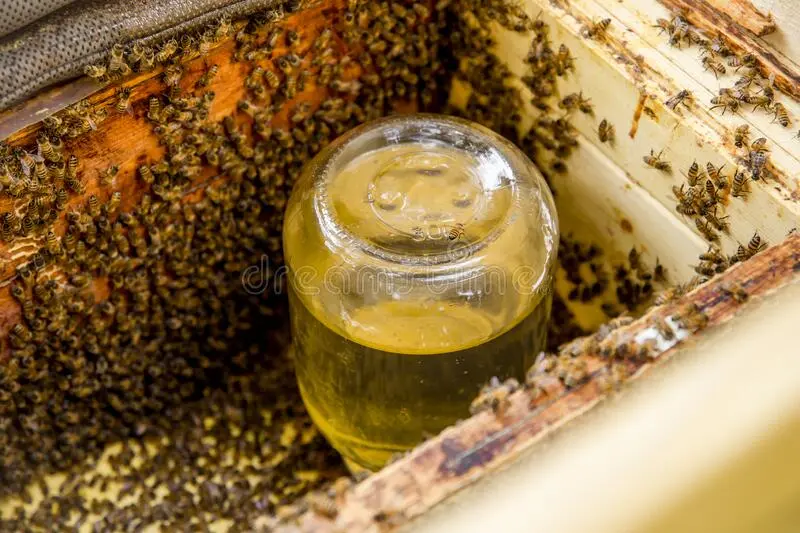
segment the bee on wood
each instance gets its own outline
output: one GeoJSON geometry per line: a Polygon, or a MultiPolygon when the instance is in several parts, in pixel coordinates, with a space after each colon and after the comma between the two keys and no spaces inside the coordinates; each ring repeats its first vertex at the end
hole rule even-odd
{"type": "Polygon", "coordinates": [[[741,148],[748,141],[749,133],[749,124],[745,124],[738,126],[735,130],[734,136],[735,146],[741,148]]]}
{"type": "Polygon", "coordinates": [[[197,87],[207,87],[211,82],[217,74],[219,70],[219,65],[215,64],[209,67],[200,77],[197,82],[197,87]]]}
{"type": "Polygon", "coordinates": [[[289,48],[293,48],[299,43],[300,39],[300,35],[296,31],[292,30],[287,30],[285,36],[286,43],[289,48]]]}
{"type": "Polygon", "coordinates": [[[60,154],[55,149],[45,133],[41,131],[36,140],[38,149],[38,150],[43,158],[51,162],[55,162],[60,160],[60,154]]]}
{"type": "Polygon", "coordinates": [[[659,35],[665,32],[669,35],[673,33],[675,26],[673,22],[669,20],[662,18],[658,18],[655,25],[653,27],[659,28],[659,35]]]}
{"type": "Polygon", "coordinates": [[[759,152],[764,152],[769,150],[766,146],[768,141],[765,137],[761,137],[754,140],[751,144],[751,150],[759,152]]]}
{"type": "Polygon", "coordinates": [[[749,155],[749,164],[751,172],[751,178],[756,181],[760,179],[765,171],[764,169],[768,156],[767,152],[763,151],[751,151],[749,155]]]}
{"type": "Polygon", "coordinates": [[[680,187],[672,186],[672,191],[678,202],[677,210],[683,214],[687,214],[688,215],[693,214],[692,203],[691,199],[687,199],[687,196],[684,190],[684,183],[680,187]]]}
{"type": "Polygon", "coordinates": [[[102,80],[106,75],[107,70],[105,66],[99,65],[87,65],[84,69],[84,74],[93,79],[98,80],[102,80]]]}
{"type": "Polygon", "coordinates": [[[689,91],[684,89],[680,91],[674,96],[668,99],[665,104],[669,109],[675,110],[677,106],[683,103],[688,109],[689,107],[687,100],[691,100],[692,96],[689,91]]]}
{"type": "Polygon", "coordinates": [[[702,63],[704,66],[704,70],[710,70],[714,74],[716,79],[720,75],[726,73],[726,69],[724,65],[718,61],[709,56],[707,56],[702,58],[702,63]]]}
{"type": "Polygon", "coordinates": [[[651,149],[650,154],[643,157],[643,160],[645,164],[653,168],[667,173],[671,173],[671,166],[668,162],[661,159],[662,151],[657,154],[651,149]]]}
{"type": "Polygon", "coordinates": [[[131,88],[121,88],[116,90],[116,101],[114,107],[117,112],[122,113],[129,111],[130,104],[131,88]]]}
{"type": "Polygon", "coordinates": [[[708,249],[705,253],[700,254],[699,259],[703,261],[712,263],[716,265],[723,264],[727,264],[727,260],[719,248],[711,244],[708,249]]]}
{"type": "Polygon", "coordinates": [[[751,257],[758,253],[767,247],[769,245],[765,242],[762,242],[762,239],[756,231],[751,239],[748,244],[747,249],[748,257],[751,257]]]}
{"type": "Polygon", "coordinates": [[[712,107],[709,107],[712,111],[717,108],[722,107],[723,109],[722,114],[724,115],[729,108],[735,114],[738,110],[741,102],[731,95],[726,93],[723,93],[718,96],[711,98],[712,107]]]}
{"type": "Polygon", "coordinates": [[[171,39],[164,43],[155,54],[155,61],[162,64],[166,63],[178,50],[178,43],[175,39],[171,39]]]}
{"type": "Polygon", "coordinates": [[[578,93],[572,93],[563,98],[558,105],[560,108],[568,111],[572,111],[579,108],[585,114],[593,114],[593,108],[591,104],[591,99],[585,98],[582,96],[582,92],[578,93]]]}
{"type": "Polygon", "coordinates": [[[162,109],[161,102],[158,97],[152,95],[149,99],[149,103],[148,118],[153,121],[160,122],[162,118],[161,113],[162,109]]]}
{"type": "Polygon", "coordinates": [[[763,107],[765,110],[769,109],[772,104],[773,100],[772,98],[766,95],[746,95],[741,99],[746,103],[754,105],[753,112],[763,107]]]}
{"type": "Polygon", "coordinates": [[[490,409],[496,413],[501,413],[507,408],[509,401],[508,399],[512,393],[519,389],[519,384],[516,379],[510,378],[501,383],[497,377],[493,377],[488,384],[483,387],[479,395],[473,401],[470,406],[470,413],[475,414],[490,409]]]}
{"type": "Polygon", "coordinates": [[[729,216],[719,217],[716,216],[716,209],[712,212],[710,211],[705,213],[705,217],[708,223],[712,225],[716,230],[728,233],[729,225],[726,220],[729,216]]]}
{"type": "Polygon", "coordinates": [[[105,211],[108,213],[114,213],[118,208],[121,202],[121,192],[115,190],[112,194],[108,202],[105,206],[105,211]]]}
{"type": "Polygon", "coordinates": [[[613,144],[615,140],[615,129],[613,125],[609,123],[606,119],[602,119],[598,127],[598,135],[599,139],[602,143],[608,142],[613,144]]]}
{"type": "Polygon", "coordinates": [[[773,122],[777,121],[782,127],[787,128],[791,125],[789,115],[784,105],[776,101],[773,106],[774,115],[773,122]]]}
{"type": "Polygon", "coordinates": [[[558,51],[555,56],[554,61],[557,76],[563,76],[568,72],[575,70],[574,59],[571,55],[567,45],[561,44],[558,51]]]}
{"type": "Polygon", "coordinates": [[[745,54],[740,56],[731,56],[728,60],[728,66],[736,69],[737,72],[741,68],[746,66],[751,67],[755,66],[757,61],[755,56],[752,54],[745,54]]]}
{"type": "Polygon", "coordinates": [[[693,187],[697,184],[700,177],[701,172],[700,167],[696,161],[693,162],[688,171],[687,176],[687,181],[690,186],[693,187]]]}
{"type": "Polygon", "coordinates": [[[736,197],[746,198],[749,192],[747,187],[746,174],[737,168],[734,176],[732,189],[731,196],[736,197]]]}
{"type": "Polygon", "coordinates": [[[582,33],[584,37],[589,38],[603,39],[606,35],[607,29],[610,26],[611,20],[610,18],[606,18],[598,21],[594,21],[588,26],[584,26],[582,33]]]}
{"type": "Polygon", "coordinates": [[[113,181],[114,177],[118,174],[119,170],[119,165],[112,165],[101,174],[100,179],[100,183],[103,185],[110,185],[113,181]]]}
{"type": "Polygon", "coordinates": [[[749,297],[749,295],[745,289],[740,284],[735,282],[731,282],[722,286],[721,287],[722,292],[729,296],[737,303],[743,303],[747,301],[749,297]]]}
{"type": "Polygon", "coordinates": [[[669,42],[671,46],[676,46],[680,48],[680,44],[681,42],[689,39],[689,34],[690,26],[684,18],[680,16],[676,16],[672,21],[672,32],[670,33],[669,42]]]}
{"type": "Polygon", "coordinates": [[[708,317],[696,304],[692,303],[687,308],[687,309],[678,316],[674,317],[682,326],[692,331],[697,331],[707,326],[709,319],[708,317]]]}
{"type": "Polygon", "coordinates": [[[702,262],[694,267],[695,272],[703,276],[711,277],[716,274],[716,267],[713,263],[709,262],[702,262]]]}
{"type": "Polygon", "coordinates": [[[709,223],[701,218],[695,219],[695,224],[697,229],[708,241],[713,242],[719,242],[719,236],[709,223]]]}

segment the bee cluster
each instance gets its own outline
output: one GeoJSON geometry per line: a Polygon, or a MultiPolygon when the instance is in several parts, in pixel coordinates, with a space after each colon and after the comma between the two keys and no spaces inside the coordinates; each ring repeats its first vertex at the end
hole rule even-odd
{"type": "MultiPolygon", "coordinates": [[[[298,2],[288,2],[242,21],[224,22],[200,33],[150,48],[136,44],[113,47],[107,62],[86,71],[103,82],[160,67],[163,94],[143,97],[127,87],[118,90],[109,109],[83,102],[45,120],[36,153],[3,146],[4,192],[19,180],[25,187],[13,198],[14,212],[3,216],[3,237],[8,242],[26,230],[38,248],[11,280],[11,293],[21,308],[21,320],[9,332],[10,353],[0,366],[0,495],[22,499],[12,516],[3,513],[0,530],[18,531],[21,524],[49,524],[57,529],[92,523],[97,531],[120,529],[121,525],[158,523],[185,529],[216,519],[230,519],[244,527],[301,497],[309,489],[325,486],[344,472],[335,454],[312,430],[291,378],[291,362],[278,354],[285,344],[264,333],[263,323],[282,329],[283,298],[275,294],[251,295],[242,288],[240,274],[266,251],[272,266],[280,266],[282,217],[288,194],[304,163],[338,135],[367,120],[407,109],[443,111],[453,76],[471,85],[472,93],[466,108],[448,110],[489,126],[517,142],[536,143],[535,134],[518,133],[520,93],[506,84],[511,72],[490,52],[493,42],[490,25],[493,20],[513,31],[533,31],[543,43],[548,29],[506,1],[366,2],[351,0],[326,12],[332,23],[323,28],[306,28],[291,19],[298,2]],[[136,191],[145,191],[132,210],[124,209],[121,190],[111,190],[107,202],[92,193],[80,207],[68,195],[83,193],[86,179],[69,150],[72,139],[97,129],[111,110],[150,122],[164,155],[154,159],[138,158],[136,191]],[[232,115],[215,114],[217,74],[228,63],[210,64],[201,73],[187,67],[187,60],[223,46],[228,38],[233,64],[248,71],[232,115]],[[55,470],[73,472],[68,481],[29,504],[31,481],[55,470]],[[123,449],[105,474],[94,468],[109,442],[123,441],[123,449]],[[250,462],[238,472],[228,455],[250,462]],[[91,499],[87,494],[98,489],[109,495],[91,499]],[[120,485],[121,495],[108,488],[120,485]]],[[[542,121],[565,157],[576,142],[566,119],[542,121]]],[[[561,49],[539,65],[551,77],[573,69],[568,52],[561,49]]],[[[112,164],[99,178],[100,185],[112,186],[125,168],[112,164]]],[[[569,312],[557,304],[553,315],[569,312]]]]}
{"type": "Polygon", "coordinates": [[[721,32],[711,39],[703,32],[690,24],[680,12],[671,19],[658,19],[655,26],[660,29],[660,33],[666,33],[670,44],[679,48],[684,44],[689,46],[696,45],[701,49],[701,61],[705,70],[710,71],[717,78],[732,72],[738,76],[732,87],[721,88],[718,95],[711,99],[711,110],[722,109],[723,115],[727,110],[735,113],[745,105],[753,105],[752,111],[761,109],[773,115],[773,121],[786,128],[791,126],[792,120],[784,105],[776,100],[775,78],[774,74],[764,77],[756,55],[749,53],[736,54],[729,46],[721,32]]]}
{"type": "MultiPolygon", "coordinates": [[[[268,527],[263,518],[309,508],[328,517],[336,514],[334,494],[349,484],[337,456],[313,429],[294,385],[290,358],[282,356],[285,302],[279,294],[252,295],[242,288],[241,273],[267,252],[271,268],[280,266],[282,218],[288,195],[304,164],[338,135],[372,118],[409,110],[448,112],[486,125],[521,146],[539,163],[552,183],[578,144],[570,113],[593,114],[592,102],[581,93],[559,96],[556,81],[576,69],[568,48],[551,43],[548,26],[508,0],[348,1],[324,8],[325,27],[305,26],[292,19],[302,3],[290,0],[241,21],[228,21],[153,47],[136,43],[113,47],[106,62],[87,68],[87,75],[109,82],[159,68],[164,93],[145,97],[127,87],[116,91],[111,110],[150,123],[164,156],[138,158],[136,189],[146,192],[126,211],[120,190],[111,190],[107,202],[89,194],[83,206],[73,205],[87,183],[69,149],[73,139],[97,129],[110,111],[84,101],[44,121],[35,151],[2,145],[0,183],[15,208],[2,216],[2,238],[32,237],[37,247],[11,280],[11,293],[21,307],[21,320],[9,330],[10,355],[0,365],[0,495],[21,500],[12,516],[0,512],[0,530],[17,531],[24,525],[55,529],[91,524],[98,531],[147,526],[201,530],[215,520],[233,520],[233,530],[268,527]],[[511,83],[511,70],[493,54],[493,22],[515,32],[533,32],[522,92],[511,83]],[[459,109],[446,103],[454,79],[470,87],[467,104],[459,109]],[[232,89],[217,75],[233,65],[246,71],[242,86],[232,89]],[[540,112],[529,131],[519,131],[524,97],[540,112]],[[30,482],[56,470],[72,472],[57,488],[30,482]],[[219,113],[217,94],[221,88],[236,101],[232,114],[219,113]],[[97,467],[109,442],[122,441],[104,471],[97,467]],[[230,45],[230,57],[208,65],[203,58],[230,45]],[[33,485],[40,502],[26,503],[33,485]]],[[[634,248],[623,265],[603,265],[601,249],[565,238],[559,251],[560,265],[573,285],[566,300],[617,299],[603,305],[608,317],[642,308],[665,275],[660,264],[650,273],[634,248]]],[[[548,355],[525,384],[547,390],[549,378],[572,388],[587,377],[585,364],[565,359],[552,364],[548,355]]],[[[584,333],[562,298],[555,295],[549,334],[551,350],[584,333]]],[[[485,392],[491,409],[501,409],[516,383],[493,383],[485,392]]],[[[112,188],[126,167],[113,165],[99,175],[99,184],[112,188]]],[[[614,361],[608,369],[611,382],[622,382],[628,368],[614,361]]],[[[600,21],[586,28],[592,38],[603,39],[608,23],[600,21]]],[[[603,120],[598,134],[613,143],[614,127],[603,120]]],[[[656,297],[667,301],[692,287],[675,287],[656,297]]],[[[620,327],[631,319],[624,315],[605,328],[620,327]]]]}
{"type": "Polygon", "coordinates": [[[640,311],[651,302],[656,289],[667,283],[665,268],[658,261],[652,269],[646,266],[636,248],[631,248],[625,262],[609,262],[605,260],[603,250],[594,244],[584,244],[566,235],[560,243],[558,258],[560,267],[564,272],[568,290],[567,301],[587,303],[600,299],[604,301],[600,306],[607,317],[612,318],[626,312],[635,313],[640,311]]]}

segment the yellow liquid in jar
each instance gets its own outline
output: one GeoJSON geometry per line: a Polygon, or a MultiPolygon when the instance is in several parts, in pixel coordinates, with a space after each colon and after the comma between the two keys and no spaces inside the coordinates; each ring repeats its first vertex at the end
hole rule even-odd
{"type": "Polygon", "coordinates": [[[521,378],[545,344],[551,301],[547,295],[514,326],[491,338],[493,325],[486,311],[461,304],[449,304],[445,301],[432,302],[436,309],[427,309],[418,302],[389,301],[358,309],[350,315],[350,322],[356,325],[343,334],[326,325],[290,290],[295,357],[299,387],[311,417],[332,445],[349,460],[371,470],[380,469],[395,452],[405,451],[419,444],[423,439],[468,416],[469,405],[480,389],[492,376],[521,378]]]}

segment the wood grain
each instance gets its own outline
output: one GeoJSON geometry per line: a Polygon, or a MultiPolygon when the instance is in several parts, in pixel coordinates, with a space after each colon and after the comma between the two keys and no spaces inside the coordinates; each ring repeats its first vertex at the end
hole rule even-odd
{"type": "Polygon", "coordinates": [[[692,24],[706,31],[711,35],[722,33],[730,44],[732,49],[738,53],[751,53],[756,57],[765,77],[775,74],[775,85],[788,95],[800,100],[800,74],[790,65],[778,58],[773,51],[726,12],[722,12],[712,5],[711,0],[658,0],[665,6],[677,12],[683,12],[687,20],[692,24]]]}
{"type": "Polygon", "coordinates": [[[740,25],[759,37],[773,33],[776,29],[776,25],[769,14],[766,15],[756,8],[750,0],[707,0],[709,4],[721,12],[726,14],[740,25]]]}

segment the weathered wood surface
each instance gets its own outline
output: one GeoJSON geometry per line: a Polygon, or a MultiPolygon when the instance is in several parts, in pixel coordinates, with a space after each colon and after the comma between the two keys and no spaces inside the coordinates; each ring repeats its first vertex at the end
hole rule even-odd
{"type": "Polygon", "coordinates": [[[761,41],[745,29],[738,18],[734,18],[728,13],[719,11],[710,0],[659,0],[666,6],[677,11],[683,12],[690,23],[714,34],[720,32],[728,39],[739,53],[753,53],[757,58],[763,71],[768,75],[774,74],[776,86],[795,98],[800,98],[800,76],[791,66],[780,60],[765,42],[761,41]]]}
{"type": "Polygon", "coordinates": [[[731,19],[757,36],[761,37],[773,33],[776,29],[776,25],[769,13],[764,13],[755,7],[750,0],[707,0],[709,5],[713,7],[720,12],[728,15],[731,19]]]}
{"type": "MultiPolygon", "coordinates": [[[[590,377],[585,383],[568,390],[555,378],[544,394],[533,400],[527,390],[514,393],[505,409],[499,412],[483,412],[448,429],[338,497],[338,514],[334,520],[309,511],[291,523],[280,525],[278,532],[310,532],[345,531],[351,533],[392,531],[427,511],[454,493],[468,486],[482,475],[506,465],[559,428],[589,410],[610,394],[604,371],[610,361],[593,352],[580,356],[586,358],[590,377]]],[[[741,306],[728,291],[736,285],[748,293],[748,299],[756,299],[800,278],[800,235],[793,235],[783,243],[759,254],[749,261],[738,265],[679,300],[654,309],[637,321],[612,333],[617,344],[654,336],[656,323],[684,315],[693,307],[707,319],[707,327],[720,326],[736,315],[741,306]]],[[[688,333],[684,328],[675,328],[676,341],[660,344],[647,361],[625,360],[632,379],[638,379],[654,367],[674,357],[688,333]]]]}

